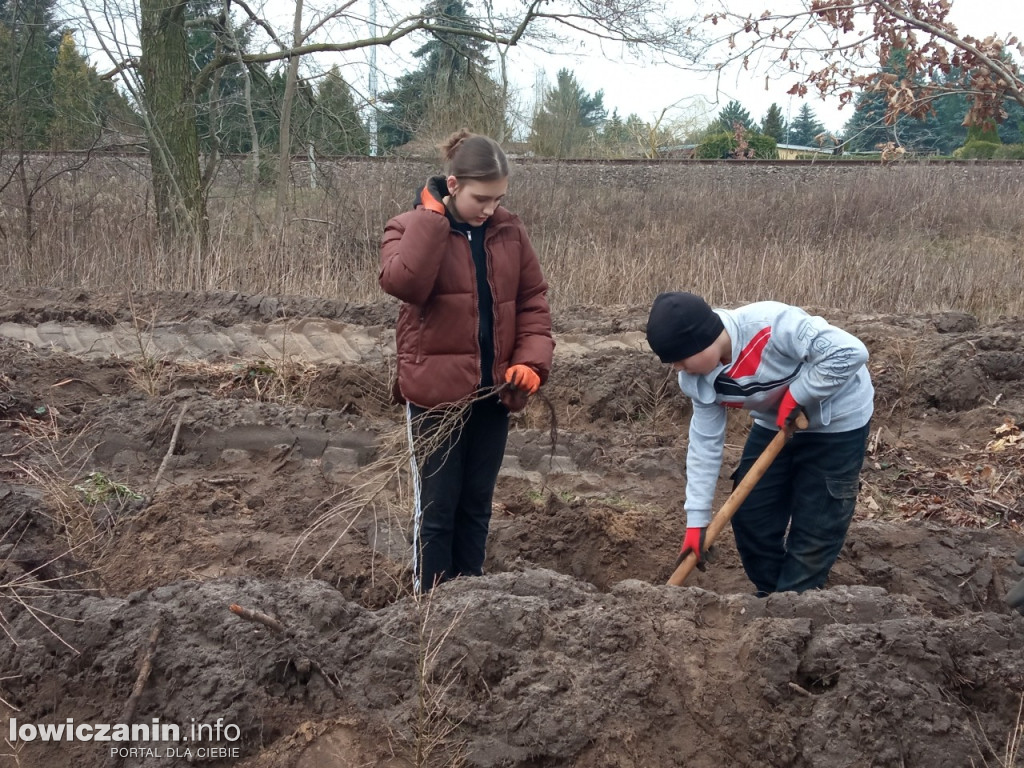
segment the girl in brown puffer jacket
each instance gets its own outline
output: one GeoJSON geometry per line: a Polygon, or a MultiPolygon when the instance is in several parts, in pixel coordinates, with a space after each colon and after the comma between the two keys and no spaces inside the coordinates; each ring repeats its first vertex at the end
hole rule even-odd
{"type": "Polygon", "coordinates": [[[402,301],[396,332],[398,377],[397,391],[407,408],[415,501],[413,564],[416,591],[421,592],[456,576],[482,574],[493,492],[507,440],[509,410],[517,410],[548,379],[554,347],[546,282],[521,220],[500,205],[508,187],[508,161],[495,140],[463,131],[454,134],[441,146],[446,162],[446,175],[431,177],[417,196],[414,208],[391,219],[386,225],[381,248],[380,287],[402,301]],[[465,404],[454,427],[444,416],[453,404],[465,404]]]}

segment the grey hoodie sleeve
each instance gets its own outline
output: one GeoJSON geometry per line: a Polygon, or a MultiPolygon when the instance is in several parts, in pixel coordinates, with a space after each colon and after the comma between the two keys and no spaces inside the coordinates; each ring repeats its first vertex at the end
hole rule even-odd
{"type": "Polygon", "coordinates": [[[689,440],[686,459],[686,499],[684,505],[687,527],[706,527],[711,520],[713,499],[722,463],[727,417],[725,408],[715,403],[703,403],[693,400],[693,410],[689,427],[689,440]]]}
{"type": "Polygon", "coordinates": [[[809,315],[798,307],[787,307],[775,321],[772,342],[780,353],[804,363],[799,375],[790,386],[791,395],[800,404],[806,406],[826,399],[840,390],[868,360],[868,352],[864,344],[853,335],[828,323],[824,318],[809,315]]]}

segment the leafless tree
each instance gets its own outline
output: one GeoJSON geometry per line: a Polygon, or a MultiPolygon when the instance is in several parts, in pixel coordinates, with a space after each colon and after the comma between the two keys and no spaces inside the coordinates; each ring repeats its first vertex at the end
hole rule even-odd
{"type": "Polygon", "coordinates": [[[954,0],[805,0],[775,0],[785,10],[766,10],[758,15],[736,12],[733,0],[719,0],[698,29],[704,36],[699,58],[722,72],[731,66],[794,82],[789,92],[800,97],[814,91],[823,96],[839,96],[840,106],[852,102],[860,91],[884,93],[888,106],[887,123],[902,115],[924,117],[930,110],[934,99],[943,91],[955,90],[967,94],[970,108],[965,123],[974,126],[990,121],[998,123],[1007,117],[1004,105],[1010,99],[1024,105],[1024,81],[1010,54],[1014,48],[1024,55],[1024,48],[1013,35],[978,38],[960,33],[948,18],[954,0]],[[882,69],[896,50],[905,52],[905,71],[900,77],[882,69]]]}
{"type": "Polygon", "coordinates": [[[859,91],[883,92],[887,101],[889,122],[900,115],[923,116],[940,90],[953,88],[967,94],[970,107],[965,123],[1001,122],[1006,116],[1003,104],[1010,99],[1024,106],[1024,79],[1009,53],[1014,49],[1024,55],[1024,48],[1013,34],[990,35],[982,39],[960,33],[948,19],[953,2],[964,3],[969,0],[790,0],[775,0],[777,8],[783,4],[792,10],[767,10],[756,16],[732,10],[739,5],[735,0],[718,0],[716,9],[706,14],[701,30],[706,35],[700,58],[721,71],[734,64],[769,77],[790,77],[794,82],[788,93],[801,96],[814,91],[823,96],[837,95],[842,106],[853,101],[859,91]],[[905,52],[906,71],[902,77],[882,69],[896,50],[905,52]]]}
{"type": "MultiPolygon", "coordinates": [[[[196,129],[196,94],[219,69],[232,63],[255,64],[289,60],[292,80],[303,57],[327,53],[343,53],[375,46],[389,46],[415,33],[469,34],[505,50],[528,40],[555,48],[563,38],[584,34],[603,42],[679,57],[685,53],[692,21],[680,16],[671,0],[511,0],[500,9],[488,4],[478,30],[452,29],[422,11],[406,12],[402,7],[380,3],[376,26],[371,26],[367,0],[341,0],[336,5],[314,11],[304,27],[302,5],[297,3],[290,34],[279,34],[265,13],[241,0],[230,0],[221,20],[230,25],[235,11],[266,34],[267,43],[261,51],[242,51],[227,45],[197,73],[192,70],[185,42],[185,0],[136,0],[105,0],[99,8],[87,7],[97,0],[82,0],[93,33],[105,48],[113,66],[109,75],[123,78],[145,112],[158,221],[166,245],[186,246],[202,255],[206,240],[206,206],[196,129]]],[[[280,154],[287,155],[286,135],[281,136],[280,154]]]]}

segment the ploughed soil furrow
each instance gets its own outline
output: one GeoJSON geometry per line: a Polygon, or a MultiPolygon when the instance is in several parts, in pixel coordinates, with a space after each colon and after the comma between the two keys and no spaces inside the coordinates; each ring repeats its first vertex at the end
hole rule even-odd
{"type": "MultiPolygon", "coordinates": [[[[495,496],[485,576],[443,585],[427,600],[411,595],[411,497],[406,471],[404,410],[390,402],[395,306],[223,293],[118,295],[44,290],[0,294],[0,706],[8,721],[0,763],[21,766],[442,766],[954,766],[1003,764],[1020,730],[1024,621],[1003,599],[1024,572],[1014,559],[1024,521],[1024,346],[1016,319],[985,325],[959,313],[828,316],[866,340],[877,393],[871,445],[854,524],[826,590],[755,599],[727,531],[718,542],[716,560],[680,588],[666,587],[682,534],[687,407],[670,373],[644,346],[645,307],[577,307],[559,316],[551,381],[514,422],[495,496]],[[120,741],[41,740],[39,724],[68,724],[166,724],[180,730],[120,741]]],[[[725,463],[735,463],[749,423],[732,415],[725,463]]],[[[724,467],[717,503],[731,490],[724,467]]]]}

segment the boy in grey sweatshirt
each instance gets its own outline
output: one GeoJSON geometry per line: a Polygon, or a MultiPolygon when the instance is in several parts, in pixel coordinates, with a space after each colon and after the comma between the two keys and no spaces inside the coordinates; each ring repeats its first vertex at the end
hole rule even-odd
{"type": "Polygon", "coordinates": [[[754,421],[733,480],[738,484],[776,433],[802,410],[810,425],[794,435],[731,519],[735,540],[745,570],[760,595],[781,591],[802,591],[823,586],[841,550],[854,510],[873,408],[873,388],[866,364],[869,354],[860,339],[797,307],[770,301],[754,303],[731,310],[711,308],[702,298],[688,292],[662,293],[654,300],[647,325],[647,341],[660,359],[678,372],[679,387],[693,404],[686,461],[686,530],[680,554],[693,550],[701,560],[716,484],[722,463],[727,407],[751,410],[754,421]]]}

